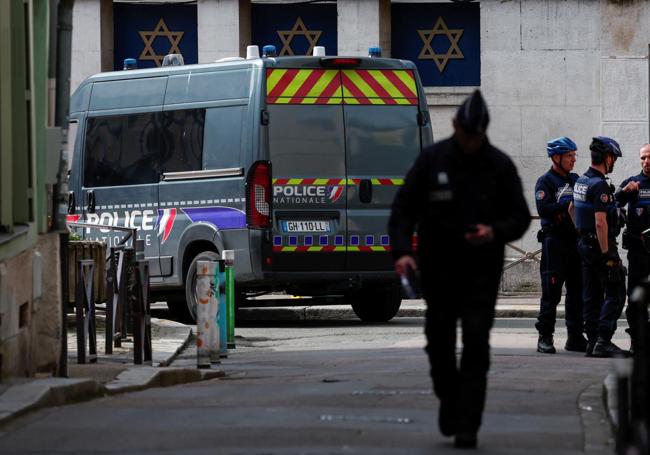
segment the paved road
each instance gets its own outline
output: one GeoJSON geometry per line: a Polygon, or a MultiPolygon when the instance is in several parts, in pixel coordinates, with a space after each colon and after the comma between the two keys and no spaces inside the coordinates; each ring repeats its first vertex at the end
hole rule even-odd
{"type": "MultiPolygon", "coordinates": [[[[437,431],[437,400],[431,395],[420,318],[398,318],[389,324],[367,325],[355,321],[274,323],[238,328],[238,346],[222,364],[228,373],[227,379],[156,389],[57,408],[45,409],[15,421],[0,430],[0,453],[265,453],[459,453],[437,431]]],[[[612,366],[609,360],[593,359],[561,351],[556,355],[541,355],[534,351],[535,336],[531,319],[499,320],[491,338],[494,346],[486,413],[479,441],[480,453],[571,454],[584,453],[585,441],[591,454],[606,448],[609,430],[604,420],[599,398],[602,380],[612,366]]],[[[190,350],[176,363],[191,365],[195,360],[190,350]]]]}

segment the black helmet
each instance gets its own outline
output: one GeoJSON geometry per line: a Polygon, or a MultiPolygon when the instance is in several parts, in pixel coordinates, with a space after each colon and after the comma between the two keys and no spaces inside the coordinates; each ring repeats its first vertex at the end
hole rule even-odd
{"type": "Polygon", "coordinates": [[[458,109],[455,118],[459,126],[468,134],[481,134],[486,132],[489,121],[489,115],[486,103],[479,90],[477,88],[472,95],[468,97],[458,109]]]}
{"type": "Polygon", "coordinates": [[[592,162],[595,164],[599,164],[603,163],[606,155],[611,154],[617,157],[621,157],[622,155],[619,144],[613,139],[605,136],[592,137],[592,142],[589,147],[591,154],[592,162]]]}

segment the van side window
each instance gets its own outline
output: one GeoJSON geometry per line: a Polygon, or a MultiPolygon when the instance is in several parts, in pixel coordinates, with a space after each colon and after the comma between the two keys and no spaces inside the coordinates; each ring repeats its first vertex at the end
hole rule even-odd
{"type": "Polygon", "coordinates": [[[205,133],[205,153],[203,159],[203,169],[219,169],[240,167],[241,135],[241,126],[244,122],[245,106],[230,106],[226,107],[221,107],[211,108],[207,110],[205,120],[206,124],[205,133]]]}
{"type": "Polygon", "coordinates": [[[152,183],[158,181],[160,172],[159,147],[159,129],[157,125],[159,113],[142,113],[136,114],[88,118],[87,124],[84,159],[84,187],[96,187],[152,183]]]}
{"type": "Polygon", "coordinates": [[[167,111],[162,113],[161,138],[161,160],[162,172],[196,171],[202,169],[202,157],[205,116],[205,109],[187,109],[185,110],[167,111]]]}

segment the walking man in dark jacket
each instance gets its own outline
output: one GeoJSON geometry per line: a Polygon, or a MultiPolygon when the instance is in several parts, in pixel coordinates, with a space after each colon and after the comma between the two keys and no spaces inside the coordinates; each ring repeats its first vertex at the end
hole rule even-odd
{"type": "Polygon", "coordinates": [[[407,174],[405,183],[397,195],[392,207],[389,229],[396,272],[404,277],[413,268],[421,271],[423,293],[427,303],[426,328],[427,348],[434,391],[440,400],[439,425],[442,435],[455,436],[456,447],[475,447],[485,401],[489,361],[489,333],[493,323],[497,293],[503,265],[505,244],[522,236],[530,224],[530,215],[515,166],[505,154],[489,143],[486,134],[489,117],[484,99],[478,89],[460,106],[453,121],[454,135],[425,149],[407,174]],[[458,367],[456,356],[456,330],[458,318],[462,325],[463,353],[458,367]],[[410,240],[417,229],[418,239],[417,263],[410,240]]]}

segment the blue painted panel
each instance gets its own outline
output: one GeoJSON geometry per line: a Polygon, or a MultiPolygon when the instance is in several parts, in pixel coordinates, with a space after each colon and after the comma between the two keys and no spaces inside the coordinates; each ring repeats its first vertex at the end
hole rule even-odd
{"type": "Polygon", "coordinates": [[[198,63],[197,14],[197,5],[166,4],[162,5],[120,3],[114,2],[114,70],[122,70],[124,58],[137,58],[138,68],[148,68],[160,66],[163,56],[169,53],[181,53],[186,64],[198,63]]]}
{"type": "Polygon", "coordinates": [[[259,46],[261,51],[263,46],[268,44],[275,45],[279,55],[311,55],[311,50],[314,45],[325,46],[327,55],[337,55],[337,11],[336,4],[314,4],[272,5],[252,4],[252,35],[253,43],[259,46]]]}
{"type": "Polygon", "coordinates": [[[392,57],[410,60],[416,64],[424,86],[479,86],[481,69],[480,54],[480,7],[478,3],[456,3],[452,4],[436,3],[400,3],[392,5],[392,57]]]}

